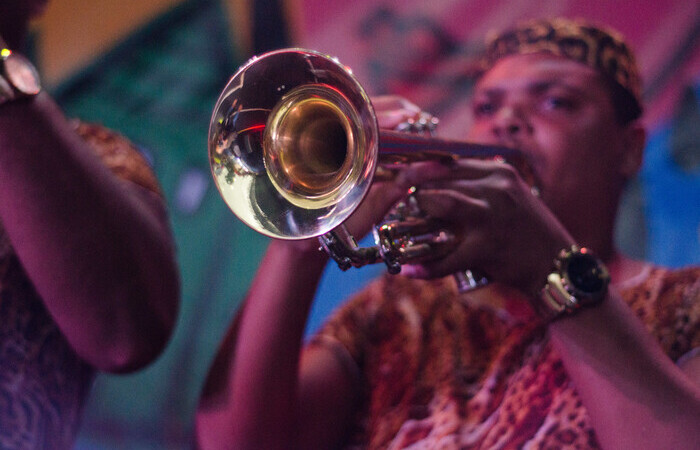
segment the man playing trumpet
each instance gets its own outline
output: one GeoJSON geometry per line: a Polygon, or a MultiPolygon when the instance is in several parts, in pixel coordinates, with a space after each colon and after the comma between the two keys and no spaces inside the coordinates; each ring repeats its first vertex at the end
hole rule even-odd
{"type": "MultiPolygon", "coordinates": [[[[538,197],[512,166],[497,161],[465,159],[449,164],[429,162],[411,165],[389,184],[375,186],[347,226],[359,236],[414,185],[420,209],[459,236],[453,250],[437,259],[404,267],[400,276],[383,276],[340,308],[306,346],[302,343],[303,330],[315,290],[327,260],[315,241],[272,241],[241,311],[221,347],[205,388],[197,418],[198,440],[203,448],[520,448],[526,446],[561,448],[693,448],[700,440],[700,372],[692,351],[700,345],[700,268],[670,270],[625,257],[613,247],[613,226],[623,186],[640,168],[646,133],[639,121],[642,110],[638,71],[630,50],[616,33],[585,23],[558,19],[527,22],[490,40],[472,100],[473,123],[466,136],[470,141],[514,147],[527,154],[540,182],[538,197]],[[450,274],[476,268],[489,276],[489,285],[460,295],[450,274]]],[[[396,98],[375,100],[381,127],[393,128],[419,112],[396,98]]]]}

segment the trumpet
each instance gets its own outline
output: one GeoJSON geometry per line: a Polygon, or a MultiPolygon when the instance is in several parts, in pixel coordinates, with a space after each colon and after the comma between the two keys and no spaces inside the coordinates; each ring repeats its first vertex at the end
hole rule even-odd
{"type": "MultiPolygon", "coordinates": [[[[375,246],[360,248],[343,224],[363,200],[373,182],[390,177],[405,164],[433,159],[448,160],[463,158],[501,159],[511,164],[534,185],[534,175],[523,153],[511,148],[445,140],[426,135],[379,129],[375,112],[367,94],[350,69],[333,57],[311,50],[295,48],[274,51],[253,57],[233,75],[218,98],[209,127],[208,148],[211,171],[220,194],[233,213],[247,225],[258,232],[273,238],[291,240],[318,237],[322,248],[327,251],[343,270],[384,261],[390,273],[399,273],[403,264],[434,258],[456,238],[446,230],[435,229],[435,222],[422,214],[411,196],[393,208],[383,222],[374,227],[375,246]]],[[[457,281],[467,287],[478,285],[486,280],[468,273],[457,281]]]]}

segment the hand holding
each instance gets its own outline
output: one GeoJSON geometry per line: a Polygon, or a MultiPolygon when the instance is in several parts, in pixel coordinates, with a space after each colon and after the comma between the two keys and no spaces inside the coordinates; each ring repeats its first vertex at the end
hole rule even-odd
{"type": "Polygon", "coordinates": [[[420,264],[406,267],[403,273],[419,278],[434,278],[473,268],[483,272],[493,281],[501,282],[527,293],[536,293],[543,284],[552,266],[552,260],[559,250],[574,243],[572,237],[539,198],[532,194],[530,187],[511,165],[491,160],[463,159],[448,165],[435,163],[416,164],[406,170],[403,176],[419,187],[417,194],[420,209],[456,235],[457,242],[453,249],[443,257],[420,264]]]}

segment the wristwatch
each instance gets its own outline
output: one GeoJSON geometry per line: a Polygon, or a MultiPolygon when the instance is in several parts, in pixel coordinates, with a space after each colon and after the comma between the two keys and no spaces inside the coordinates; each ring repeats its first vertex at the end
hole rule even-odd
{"type": "Polygon", "coordinates": [[[0,105],[13,100],[36,96],[41,90],[41,84],[38,72],[32,63],[25,57],[7,48],[0,38],[0,105]]]}
{"type": "Polygon", "coordinates": [[[551,320],[563,314],[571,313],[582,307],[594,305],[602,301],[606,295],[610,279],[609,272],[601,260],[588,249],[572,246],[571,248],[563,249],[554,261],[555,269],[547,278],[547,282],[540,294],[541,304],[540,313],[546,320],[551,320]]]}

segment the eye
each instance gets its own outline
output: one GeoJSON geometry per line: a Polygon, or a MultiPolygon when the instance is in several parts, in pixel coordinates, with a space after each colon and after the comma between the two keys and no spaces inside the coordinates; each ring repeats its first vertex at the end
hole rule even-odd
{"type": "Polygon", "coordinates": [[[487,117],[491,116],[496,112],[496,106],[493,101],[483,100],[481,101],[475,101],[472,107],[472,111],[475,117],[479,118],[480,117],[487,117]]]}
{"type": "Polygon", "coordinates": [[[546,110],[550,110],[554,111],[559,110],[573,110],[576,105],[574,100],[570,98],[564,96],[556,95],[549,95],[544,98],[543,103],[543,108],[546,110]]]}

